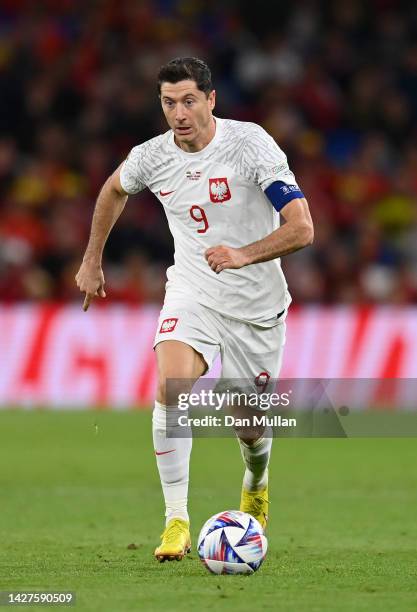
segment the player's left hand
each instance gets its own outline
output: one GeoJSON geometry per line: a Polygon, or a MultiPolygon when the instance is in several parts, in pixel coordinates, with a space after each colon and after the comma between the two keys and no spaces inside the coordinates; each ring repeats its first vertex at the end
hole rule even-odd
{"type": "Polygon", "coordinates": [[[222,245],[216,245],[218,246],[211,247],[205,251],[205,257],[209,265],[214,272],[218,274],[223,270],[228,269],[238,269],[248,264],[247,259],[242,250],[222,245]]]}

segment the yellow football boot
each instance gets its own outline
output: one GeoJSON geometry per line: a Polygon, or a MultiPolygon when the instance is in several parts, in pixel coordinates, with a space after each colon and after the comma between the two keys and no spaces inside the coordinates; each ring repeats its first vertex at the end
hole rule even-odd
{"type": "Polygon", "coordinates": [[[161,544],[155,550],[154,555],[157,560],[161,562],[175,560],[181,561],[185,555],[191,551],[191,543],[189,527],[189,523],[183,519],[177,518],[173,518],[169,522],[161,536],[161,544]]]}
{"type": "Polygon", "coordinates": [[[269,504],[268,489],[268,484],[265,488],[257,491],[249,491],[242,487],[240,510],[249,514],[259,521],[264,531],[265,531],[268,519],[268,508],[269,504]]]}

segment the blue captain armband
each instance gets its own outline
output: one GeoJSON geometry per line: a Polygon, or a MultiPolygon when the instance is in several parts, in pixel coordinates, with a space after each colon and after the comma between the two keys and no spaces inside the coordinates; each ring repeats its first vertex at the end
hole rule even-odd
{"type": "Polygon", "coordinates": [[[289,185],[281,181],[274,181],[264,192],[276,210],[280,212],[281,210],[287,203],[296,198],[304,198],[304,195],[297,185],[289,185]]]}

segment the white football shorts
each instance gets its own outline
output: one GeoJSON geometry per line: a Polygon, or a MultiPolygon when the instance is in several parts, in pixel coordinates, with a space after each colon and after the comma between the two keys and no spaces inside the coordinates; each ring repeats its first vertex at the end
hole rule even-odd
{"type": "Polygon", "coordinates": [[[222,363],[221,378],[230,379],[253,379],[265,377],[273,379],[277,378],[281,368],[286,326],[285,321],[286,311],[279,316],[271,327],[263,327],[229,318],[192,300],[177,299],[167,301],[161,309],[154,343],[154,347],[162,341],[177,340],[189,345],[203,356],[209,370],[219,353],[222,363]]]}

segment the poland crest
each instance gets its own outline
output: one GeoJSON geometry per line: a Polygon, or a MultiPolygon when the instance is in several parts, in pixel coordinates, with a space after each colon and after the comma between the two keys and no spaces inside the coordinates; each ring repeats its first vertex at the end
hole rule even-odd
{"type": "Polygon", "coordinates": [[[210,200],[214,203],[218,203],[226,201],[230,199],[231,197],[230,189],[229,188],[227,178],[209,178],[209,184],[210,200]]]}

